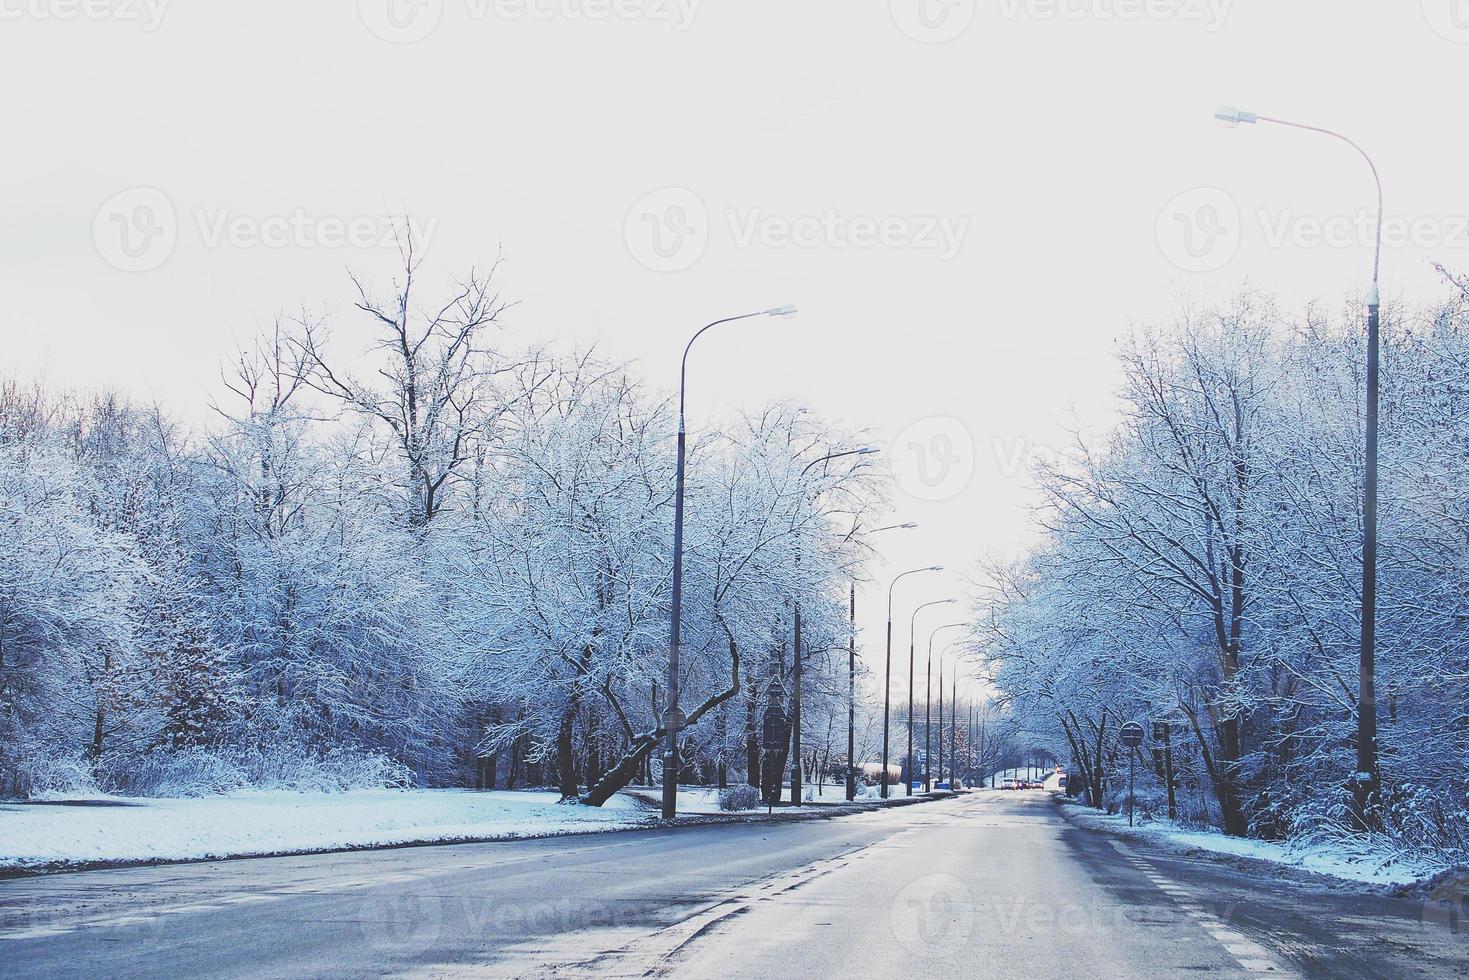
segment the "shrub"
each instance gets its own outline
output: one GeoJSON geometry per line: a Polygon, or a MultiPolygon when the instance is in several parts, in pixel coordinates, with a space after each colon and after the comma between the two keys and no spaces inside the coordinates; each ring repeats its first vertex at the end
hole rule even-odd
{"type": "Polygon", "coordinates": [[[746,784],[742,784],[720,791],[718,799],[719,809],[726,811],[735,811],[756,809],[761,804],[760,791],[756,788],[746,784]]]}
{"type": "Polygon", "coordinates": [[[28,757],[24,768],[17,771],[13,779],[14,795],[40,799],[57,799],[100,796],[104,794],[97,784],[90,766],[81,757],[74,755],[45,755],[37,754],[28,757]]]}
{"type": "Polygon", "coordinates": [[[192,747],[175,750],[156,750],[139,762],[130,763],[125,777],[118,779],[131,794],[155,797],[199,797],[245,791],[337,792],[356,789],[401,788],[413,785],[410,770],[380,753],[333,749],[318,755],[299,745],[282,744],[247,748],[192,747]]]}

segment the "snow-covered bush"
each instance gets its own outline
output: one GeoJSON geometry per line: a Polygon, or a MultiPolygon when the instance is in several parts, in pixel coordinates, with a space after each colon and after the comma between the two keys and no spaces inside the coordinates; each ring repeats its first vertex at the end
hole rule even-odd
{"type": "Polygon", "coordinates": [[[131,761],[118,780],[130,795],[165,797],[199,797],[251,790],[307,792],[338,792],[357,789],[405,788],[414,784],[412,771],[380,753],[333,749],[321,756],[296,745],[285,744],[246,749],[195,747],[151,753],[141,760],[131,761]]]}
{"type": "Polygon", "coordinates": [[[88,798],[103,795],[90,766],[79,756],[72,754],[51,757],[40,753],[25,753],[25,769],[15,774],[19,780],[21,792],[16,793],[34,799],[88,798]]]}
{"type": "Polygon", "coordinates": [[[759,789],[744,783],[720,791],[718,798],[719,809],[726,811],[738,811],[754,809],[760,805],[761,801],[759,789]]]}

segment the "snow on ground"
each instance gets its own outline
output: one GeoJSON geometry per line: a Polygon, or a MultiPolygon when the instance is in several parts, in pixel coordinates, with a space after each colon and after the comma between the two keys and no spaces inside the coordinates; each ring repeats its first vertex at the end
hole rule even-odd
{"type": "Polygon", "coordinates": [[[603,808],[557,805],[555,792],[424,790],[410,791],[366,790],[327,794],[268,792],[190,799],[110,799],[106,805],[81,805],[0,803],[0,868],[31,867],[62,863],[205,858],[476,838],[524,837],[618,829],[647,823],[652,818],[631,799],[617,796],[603,808]]]}
{"type": "Polygon", "coordinates": [[[1442,867],[1408,861],[1394,855],[1350,851],[1325,845],[1293,845],[1288,843],[1234,838],[1218,832],[1183,828],[1164,820],[1153,820],[1128,828],[1125,810],[1117,815],[1107,815],[1080,804],[1062,803],[1067,815],[1079,825],[1124,836],[1130,836],[1185,849],[1194,848],[1219,854],[1266,861],[1363,884],[1390,886],[1416,883],[1440,871],[1442,867]]]}
{"type": "MultiPolygon", "coordinates": [[[[679,812],[693,814],[714,814],[728,812],[721,811],[718,805],[719,790],[715,788],[697,787],[681,787],[679,791],[679,812]]],[[[824,805],[846,805],[845,784],[828,782],[818,787],[815,783],[803,786],[803,801],[824,805]]],[[[629,788],[625,791],[649,802],[661,801],[661,787],[638,786],[629,788]]],[[[864,796],[860,785],[857,803],[874,803],[880,801],[877,787],[869,787],[864,796]]],[[[783,784],[781,799],[787,802],[790,798],[790,784],[783,784]]],[[[762,806],[750,811],[734,811],[738,813],[766,813],[766,808],[762,806]]]]}
{"type": "MultiPolygon", "coordinates": [[[[569,833],[591,833],[649,825],[657,820],[660,787],[632,787],[600,808],[557,804],[558,794],[550,791],[366,790],[337,793],[260,792],[187,799],[106,798],[32,803],[0,802],[0,870],[90,863],[213,858],[474,839],[522,838],[569,833]]],[[[679,790],[679,814],[702,816],[719,813],[717,788],[684,787],[679,790]]],[[[819,797],[807,797],[823,804],[845,803],[844,786],[827,784],[819,797]]],[[[763,808],[745,814],[764,814],[763,808]]]]}

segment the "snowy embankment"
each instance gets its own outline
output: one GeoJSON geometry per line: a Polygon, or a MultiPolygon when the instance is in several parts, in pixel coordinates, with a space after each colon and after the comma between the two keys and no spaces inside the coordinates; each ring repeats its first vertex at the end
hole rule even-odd
{"type": "Polygon", "coordinates": [[[1229,837],[1221,833],[1183,828],[1167,822],[1154,820],[1128,828],[1126,810],[1116,815],[1106,815],[1083,805],[1062,802],[1061,806],[1068,819],[1079,826],[1160,844],[1181,850],[1203,850],[1214,854],[1268,862],[1360,884],[1383,886],[1400,886],[1420,882],[1443,870],[1444,866],[1410,861],[1398,856],[1364,849],[1352,850],[1324,845],[1303,845],[1229,837]]]}
{"type": "MultiPolygon", "coordinates": [[[[331,793],[260,792],[188,799],[107,798],[37,802],[0,802],[0,870],[60,868],[93,864],[205,859],[379,847],[403,844],[524,838],[630,829],[658,823],[659,787],[631,787],[600,808],[557,804],[558,794],[544,791],[366,790],[331,793]]],[[[716,788],[679,788],[679,815],[704,820],[715,814],[730,818],[763,816],[765,809],[728,813],[720,810],[716,788]]],[[[814,790],[806,798],[820,804],[845,804],[843,787],[828,784],[818,800],[814,790]]]]}
{"type": "Polygon", "coordinates": [[[33,868],[73,864],[194,859],[329,850],[424,842],[525,837],[613,830],[648,824],[654,816],[626,797],[616,797],[603,808],[557,805],[554,792],[423,790],[412,791],[364,790],[327,794],[268,792],[191,799],[123,799],[37,803],[0,803],[0,868],[33,868]]]}

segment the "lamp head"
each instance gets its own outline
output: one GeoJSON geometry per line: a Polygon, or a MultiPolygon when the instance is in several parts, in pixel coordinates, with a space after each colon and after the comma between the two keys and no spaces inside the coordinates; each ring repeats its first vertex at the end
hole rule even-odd
{"type": "Polygon", "coordinates": [[[913,529],[918,527],[918,522],[905,522],[897,526],[902,529],[913,529]]]}
{"type": "Polygon", "coordinates": [[[766,311],[766,315],[771,316],[777,316],[787,318],[792,318],[797,314],[798,310],[794,305],[785,305],[779,307],[773,308],[766,311]]]}
{"type": "Polygon", "coordinates": [[[933,565],[928,568],[929,571],[938,572],[944,570],[944,566],[940,565],[933,565]]]}
{"type": "Polygon", "coordinates": [[[877,454],[881,452],[879,447],[866,446],[868,447],[862,447],[856,450],[856,455],[868,455],[877,454]]]}
{"type": "Polygon", "coordinates": [[[1258,122],[1258,115],[1229,106],[1220,106],[1214,114],[1216,121],[1228,128],[1234,128],[1243,123],[1254,124],[1258,122]]]}

